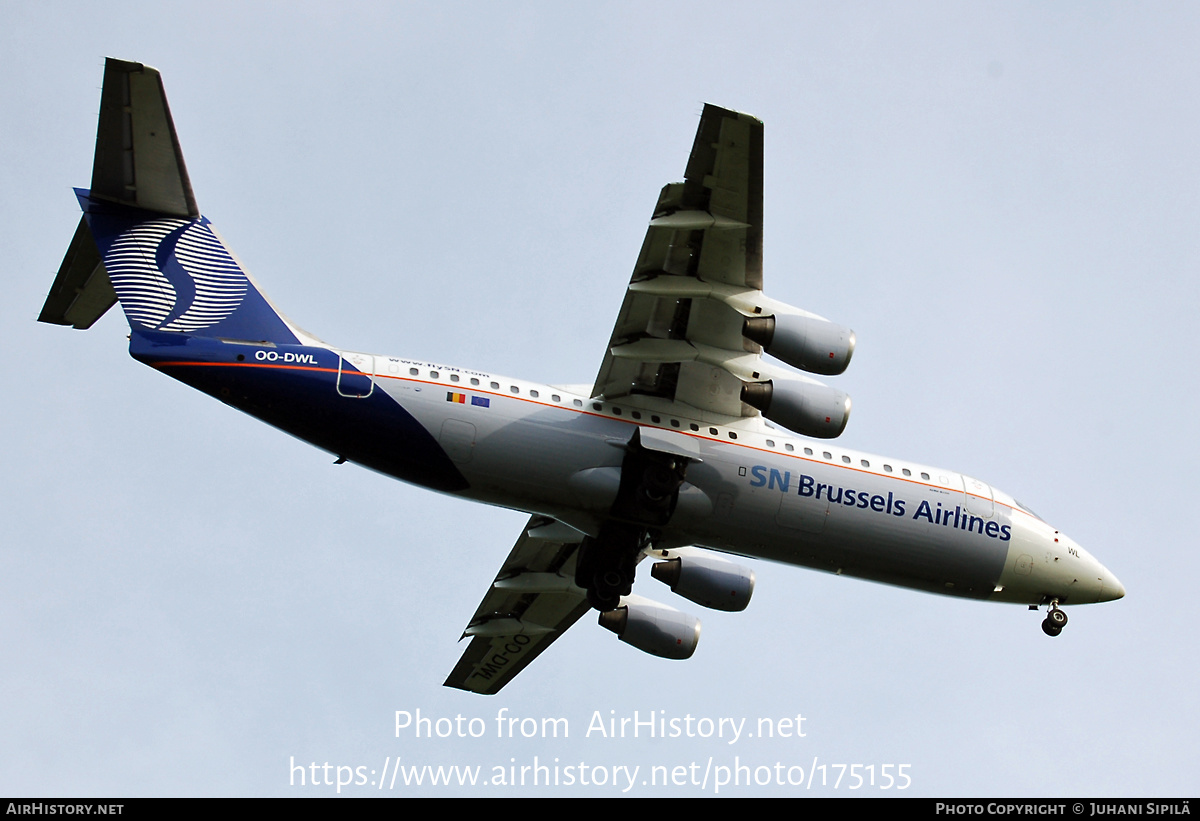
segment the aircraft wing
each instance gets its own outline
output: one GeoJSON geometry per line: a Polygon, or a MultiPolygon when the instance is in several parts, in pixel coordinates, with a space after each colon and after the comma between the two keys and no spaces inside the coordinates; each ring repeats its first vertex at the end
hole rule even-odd
{"type": "MultiPolygon", "coordinates": [[[[706,104],[682,182],[663,187],[591,396],[652,408],[683,401],[704,416],[738,417],[756,413],[741,401],[742,384],[762,379],[761,347],[743,336],[743,323],[770,304],[762,294],[762,223],[763,123],[750,116],[706,104]]],[[[577,550],[583,535],[552,519],[534,515],[514,547],[464,633],[472,639],[445,685],[486,694],[496,693],[590,608],[584,591],[573,584],[577,550]]]]}
{"type": "Polygon", "coordinates": [[[706,104],[682,182],[663,187],[591,395],[652,408],[667,402],[683,402],[699,410],[739,418],[745,413],[741,397],[742,382],[759,380],[759,346],[743,338],[743,320],[762,311],[763,124],[751,116],[706,104]]]}
{"type": "Polygon", "coordinates": [[[470,643],[444,685],[484,694],[495,694],[590,609],[585,592],[574,585],[575,562],[582,534],[548,517],[534,515],[530,519],[463,634],[472,638],[470,643]]]}

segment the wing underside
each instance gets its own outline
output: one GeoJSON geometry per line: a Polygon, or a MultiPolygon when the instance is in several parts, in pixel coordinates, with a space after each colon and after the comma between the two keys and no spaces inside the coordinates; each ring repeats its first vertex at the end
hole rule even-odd
{"type": "Polygon", "coordinates": [[[530,519],[464,632],[471,641],[444,685],[484,694],[493,694],[498,691],[538,656],[589,609],[585,592],[573,584],[578,545],[584,535],[547,517],[534,515],[530,519]]]}
{"type": "Polygon", "coordinates": [[[682,183],[670,183],[662,189],[593,390],[593,396],[651,407],[677,402],[724,418],[755,414],[741,399],[742,385],[759,378],[758,356],[762,348],[742,336],[745,318],[762,312],[762,229],[763,123],[748,115],[706,104],[682,183]]]}
{"type": "MultiPolygon", "coordinates": [[[[762,293],[762,214],[763,124],[751,116],[708,105],[704,109],[683,182],[669,184],[662,189],[591,395],[649,409],[684,405],[691,416],[729,422],[758,413],[741,399],[744,384],[763,379],[762,347],[743,336],[744,321],[773,307],[762,293]]],[[[551,518],[533,515],[463,634],[472,640],[445,685],[486,694],[496,693],[589,609],[587,594],[573,583],[582,535],[551,518]]]]}

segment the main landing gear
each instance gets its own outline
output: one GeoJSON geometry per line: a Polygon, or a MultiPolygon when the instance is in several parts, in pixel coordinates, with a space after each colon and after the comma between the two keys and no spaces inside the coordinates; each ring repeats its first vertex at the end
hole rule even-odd
{"type": "Polygon", "coordinates": [[[600,527],[596,537],[585,537],[580,545],[576,571],[576,585],[586,590],[589,604],[598,611],[605,612],[615,609],[623,596],[630,594],[638,561],[643,550],[650,545],[661,527],[666,525],[675,509],[689,460],[672,454],[648,449],[642,446],[639,433],[635,432],[626,448],[617,495],[609,511],[609,518],[600,527]]]}
{"type": "Polygon", "coordinates": [[[1057,600],[1051,602],[1049,611],[1042,623],[1042,628],[1043,632],[1050,636],[1058,636],[1068,621],[1067,615],[1063,610],[1059,609],[1057,600]]]}
{"type": "Polygon", "coordinates": [[[619,605],[622,596],[629,595],[633,583],[638,556],[647,542],[645,531],[637,526],[615,522],[606,522],[597,538],[585,537],[581,545],[576,572],[576,584],[586,590],[589,604],[602,613],[614,609],[619,605]]]}

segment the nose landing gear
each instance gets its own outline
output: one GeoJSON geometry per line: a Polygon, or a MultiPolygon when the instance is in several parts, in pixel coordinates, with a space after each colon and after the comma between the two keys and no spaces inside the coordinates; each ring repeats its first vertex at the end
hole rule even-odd
{"type": "Polygon", "coordinates": [[[1050,636],[1058,636],[1068,621],[1067,615],[1063,610],[1059,609],[1057,600],[1051,602],[1049,610],[1042,624],[1042,628],[1043,632],[1050,636]]]}

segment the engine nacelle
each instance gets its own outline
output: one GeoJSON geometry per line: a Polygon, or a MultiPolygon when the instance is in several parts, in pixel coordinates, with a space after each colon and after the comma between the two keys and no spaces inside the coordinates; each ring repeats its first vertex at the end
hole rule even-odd
{"type": "Polygon", "coordinates": [[[620,639],[644,652],[664,658],[680,660],[690,658],[698,643],[700,632],[700,621],[694,617],[655,602],[627,597],[619,608],[599,614],[599,624],[617,634],[620,639]]]}
{"type": "Polygon", "coordinates": [[[777,378],[770,381],[745,384],[741,392],[741,400],[757,409],[768,419],[794,432],[817,438],[836,438],[845,430],[851,408],[851,399],[846,393],[814,381],[786,380],[777,378]]]}
{"type": "Polygon", "coordinates": [[[668,585],[674,593],[702,606],[728,612],[739,612],[747,607],[753,592],[755,581],[754,571],[723,558],[689,553],[668,560],[655,563],[651,568],[651,576],[668,585]]]}
{"type": "Polygon", "coordinates": [[[791,314],[778,314],[767,317],[746,318],[743,328],[743,336],[761,345],[766,353],[796,368],[812,373],[831,376],[843,373],[850,364],[857,338],[852,330],[820,318],[791,314]]]}

